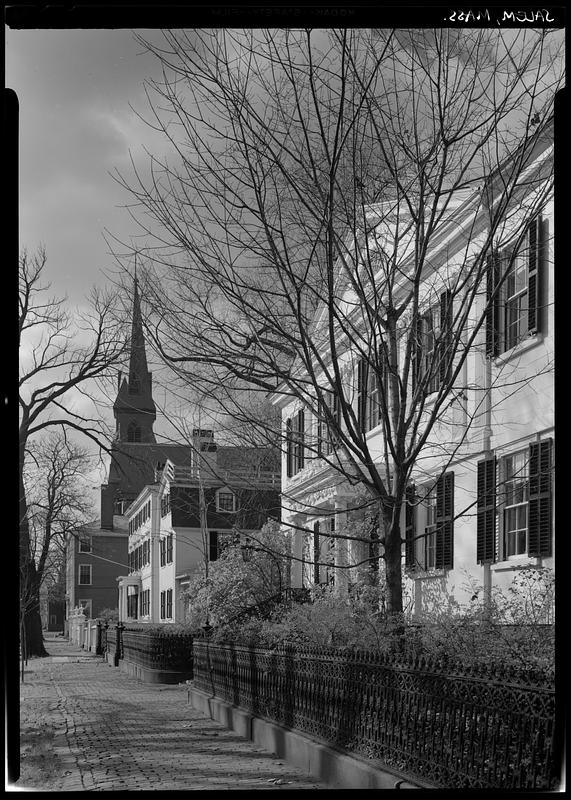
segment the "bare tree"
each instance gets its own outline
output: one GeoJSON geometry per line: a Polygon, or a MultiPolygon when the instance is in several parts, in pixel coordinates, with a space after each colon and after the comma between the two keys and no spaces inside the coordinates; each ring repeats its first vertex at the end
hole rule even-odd
{"type": "MultiPolygon", "coordinates": [[[[41,553],[39,563],[35,558],[26,481],[26,472],[32,443],[42,434],[60,430],[64,438],[70,432],[78,434],[108,451],[107,437],[102,421],[82,409],[90,405],[88,390],[94,381],[104,379],[125,354],[125,341],[120,322],[112,318],[112,298],[93,292],[89,310],[72,315],[66,308],[64,300],[48,295],[49,285],[45,284],[46,253],[41,247],[33,257],[26,250],[22,253],[19,266],[19,337],[20,359],[19,398],[20,415],[19,438],[19,487],[20,565],[26,639],[25,647],[28,655],[45,655],[42,639],[39,611],[39,588],[41,581],[41,553]]],[[[73,460],[69,449],[64,474],[73,460]]]]}
{"type": "MultiPolygon", "coordinates": [[[[463,382],[466,359],[477,345],[502,285],[498,280],[486,295],[489,258],[507,237],[514,257],[553,188],[550,161],[533,168],[538,151],[549,148],[554,96],[562,81],[561,32],[548,30],[322,31],[281,30],[165,32],[162,45],[145,43],[163,66],[163,80],[148,82],[149,123],[162,133],[173,157],[150,156],[149,172],[117,177],[132,194],[131,214],[140,227],[136,249],[146,257],[146,299],[152,313],[148,331],[157,350],[182,381],[209,394],[242,425],[253,420],[234,398],[236,392],[279,393],[296,401],[318,424],[312,437],[305,431],[279,430],[283,450],[322,458],[337,478],[365,488],[380,512],[379,540],[385,564],[388,612],[402,611],[401,514],[412,469],[419,464],[435,430],[470,388],[463,382]],[[436,266],[433,255],[459,220],[465,237],[448,264],[436,266]],[[364,416],[373,412],[383,431],[383,453],[371,453],[364,416]],[[374,392],[376,404],[367,406],[349,375],[357,364],[374,392]],[[439,302],[438,322],[426,315],[439,302]]],[[[441,443],[446,462],[465,438],[465,434],[441,443]]],[[[259,434],[275,438],[276,428],[261,418],[259,434]]],[[[465,415],[465,432],[481,411],[481,404],[465,415]]]]}

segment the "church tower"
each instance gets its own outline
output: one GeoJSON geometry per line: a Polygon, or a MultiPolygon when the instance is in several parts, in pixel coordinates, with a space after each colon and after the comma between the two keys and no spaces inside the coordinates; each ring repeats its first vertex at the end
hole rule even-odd
{"type": "Polygon", "coordinates": [[[152,396],[152,375],[148,369],[146,355],[137,278],[135,274],[134,284],[133,307],[130,348],[130,357],[128,379],[119,372],[118,381],[118,393],[113,408],[116,424],[116,441],[126,443],[156,443],[153,426],[156,417],[156,409],[152,396]]]}

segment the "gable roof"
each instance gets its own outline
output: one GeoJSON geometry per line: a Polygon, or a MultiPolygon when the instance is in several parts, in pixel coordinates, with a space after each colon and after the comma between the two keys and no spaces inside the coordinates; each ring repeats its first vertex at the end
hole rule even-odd
{"type": "Polygon", "coordinates": [[[168,459],[178,466],[190,465],[191,461],[192,447],[188,445],[153,443],[136,443],[116,442],[113,447],[108,479],[108,484],[115,484],[118,491],[127,498],[136,497],[145,485],[155,483],[155,468],[158,463],[164,464],[168,459]]]}

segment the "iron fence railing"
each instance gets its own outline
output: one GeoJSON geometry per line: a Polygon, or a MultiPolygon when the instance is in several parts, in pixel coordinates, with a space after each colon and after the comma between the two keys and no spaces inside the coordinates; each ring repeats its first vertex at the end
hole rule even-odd
{"type": "Polygon", "coordinates": [[[192,671],[193,653],[193,635],[185,633],[173,633],[165,631],[150,630],[146,631],[139,628],[125,627],[122,633],[123,655],[124,660],[131,662],[150,669],[176,671],[192,671]]]}
{"type": "Polygon", "coordinates": [[[273,651],[194,640],[194,685],[255,713],[352,753],[383,762],[386,766],[435,785],[448,788],[518,788],[553,789],[557,781],[554,765],[555,696],[552,674],[482,666],[471,667],[445,660],[399,657],[359,651],[307,648],[286,648],[273,651]]]}

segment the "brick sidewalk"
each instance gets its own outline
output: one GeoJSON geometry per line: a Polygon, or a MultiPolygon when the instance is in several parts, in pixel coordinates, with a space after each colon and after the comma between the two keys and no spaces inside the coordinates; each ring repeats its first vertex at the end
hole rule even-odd
{"type": "MultiPolygon", "coordinates": [[[[53,729],[53,777],[42,788],[49,791],[102,790],[307,789],[328,788],[194,710],[188,703],[186,686],[143,685],[107,663],[100,657],[90,655],[60,639],[48,639],[45,646],[51,657],[30,660],[26,668],[25,681],[20,688],[21,718],[29,730],[30,723],[44,730],[53,729]]],[[[20,788],[20,780],[13,788],[20,788]]]]}

